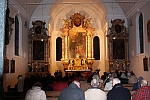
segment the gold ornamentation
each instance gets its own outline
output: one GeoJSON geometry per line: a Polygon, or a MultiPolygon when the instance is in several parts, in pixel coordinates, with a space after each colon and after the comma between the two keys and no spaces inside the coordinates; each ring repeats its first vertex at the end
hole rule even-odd
{"type": "Polygon", "coordinates": [[[93,36],[93,32],[95,29],[96,28],[92,28],[90,22],[92,20],[91,18],[87,19],[86,20],[84,15],[83,17],[80,13],[76,13],[69,18],[72,20],[67,19],[63,19],[64,21],[64,27],[60,29],[62,32],[62,47],[63,45],[62,54],[62,61],[65,70],[87,70],[92,69],[91,67],[94,62],[93,53],[93,36]],[[65,41],[66,40],[68,41],[65,41]]]}

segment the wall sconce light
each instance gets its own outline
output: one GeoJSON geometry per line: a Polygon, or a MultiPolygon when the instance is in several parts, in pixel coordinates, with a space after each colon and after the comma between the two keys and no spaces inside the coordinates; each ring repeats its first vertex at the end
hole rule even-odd
{"type": "Polygon", "coordinates": [[[43,41],[43,39],[40,40],[43,41]]]}

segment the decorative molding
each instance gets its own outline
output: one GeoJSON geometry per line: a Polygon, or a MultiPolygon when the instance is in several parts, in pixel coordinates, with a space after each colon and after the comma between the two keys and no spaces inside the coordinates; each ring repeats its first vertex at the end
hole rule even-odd
{"type": "Polygon", "coordinates": [[[16,0],[9,0],[9,6],[12,6],[13,7],[21,13],[19,14],[22,14],[25,18],[30,19],[31,17],[26,11],[26,9],[25,9],[20,5],[19,4],[16,0]],[[16,5],[17,4],[19,5],[16,5]]]}
{"type": "Polygon", "coordinates": [[[141,3],[136,3],[135,5],[130,8],[126,14],[126,17],[129,18],[136,13],[138,9],[139,9],[147,3],[148,2],[139,2],[141,3]]]}

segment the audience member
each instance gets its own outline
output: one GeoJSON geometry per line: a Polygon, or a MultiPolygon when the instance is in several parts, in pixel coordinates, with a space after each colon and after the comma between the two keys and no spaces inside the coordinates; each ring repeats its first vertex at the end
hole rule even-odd
{"type": "Polygon", "coordinates": [[[112,77],[117,78],[117,75],[114,71],[112,74],[112,77]]]}
{"type": "Polygon", "coordinates": [[[150,100],[150,86],[148,86],[148,84],[147,80],[142,80],[141,83],[141,87],[137,90],[138,91],[134,93],[132,97],[132,100],[150,100]]]}
{"type": "Polygon", "coordinates": [[[32,88],[27,91],[25,98],[25,100],[47,100],[46,96],[45,91],[44,91],[41,89],[42,85],[40,82],[37,82],[33,84],[32,88]]]}
{"type": "Polygon", "coordinates": [[[127,79],[127,77],[124,72],[123,72],[120,77],[124,79],[127,79]]]}
{"type": "Polygon", "coordinates": [[[106,83],[110,81],[111,80],[109,80],[111,76],[112,78],[112,74],[110,72],[104,82],[104,88],[106,84],[106,83]]]}
{"type": "Polygon", "coordinates": [[[85,100],[85,98],[84,91],[80,89],[80,83],[77,81],[73,81],[69,86],[68,88],[63,89],[58,98],[58,100],[85,100]]]}
{"type": "Polygon", "coordinates": [[[53,91],[62,91],[63,89],[68,87],[67,83],[62,81],[64,80],[60,77],[59,77],[56,82],[55,81],[52,85],[53,89],[53,91]]]}
{"type": "Polygon", "coordinates": [[[85,100],[106,100],[106,93],[99,88],[99,81],[97,79],[93,79],[91,82],[91,88],[86,91],[85,92],[85,100]]]}
{"type": "Polygon", "coordinates": [[[68,73],[65,73],[65,77],[64,75],[63,79],[66,83],[67,82],[69,78],[69,77],[68,73]]]}
{"type": "Polygon", "coordinates": [[[141,80],[143,80],[143,77],[141,75],[138,79],[138,83],[137,81],[133,86],[132,90],[136,90],[139,89],[139,88],[141,84],[141,80]]]}
{"type": "Polygon", "coordinates": [[[90,83],[93,78],[91,77],[93,77],[93,73],[91,73],[89,77],[87,79],[87,83],[90,83]]]}
{"type": "Polygon", "coordinates": [[[137,78],[134,73],[130,73],[132,74],[128,77],[128,83],[132,84],[136,83],[138,79],[137,78]]]}
{"type": "Polygon", "coordinates": [[[24,80],[22,75],[18,75],[18,76],[17,80],[18,78],[17,87],[18,92],[23,92],[24,86],[24,80]]]}
{"type": "Polygon", "coordinates": [[[43,78],[41,82],[42,84],[42,90],[47,91],[53,91],[52,85],[51,87],[50,84],[46,78],[43,78]]]}
{"type": "Polygon", "coordinates": [[[131,95],[130,91],[126,88],[123,87],[120,80],[118,78],[114,78],[112,82],[113,84],[112,83],[113,87],[112,90],[109,91],[107,95],[107,100],[131,100],[131,95]]]}
{"type": "Polygon", "coordinates": [[[107,90],[108,91],[112,89],[112,83],[113,77],[110,77],[109,80],[110,81],[106,83],[104,89],[105,90],[107,90]]]}
{"type": "Polygon", "coordinates": [[[101,78],[103,81],[107,78],[107,73],[105,72],[103,72],[103,76],[102,74],[101,78]]]}
{"type": "Polygon", "coordinates": [[[120,78],[119,78],[122,84],[128,84],[128,79],[124,72],[120,72],[121,74],[120,78]]]}
{"type": "Polygon", "coordinates": [[[99,76],[97,73],[93,75],[92,79],[96,79],[97,80],[101,83],[103,83],[103,81],[99,76]]]}

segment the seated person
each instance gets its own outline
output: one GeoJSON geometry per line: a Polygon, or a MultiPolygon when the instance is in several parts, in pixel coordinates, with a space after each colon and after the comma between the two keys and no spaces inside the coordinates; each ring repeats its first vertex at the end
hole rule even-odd
{"type": "Polygon", "coordinates": [[[132,74],[128,77],[128,83],[132,84],[136,83],[138,79],[137,78],[134,73],[130,73],[132,74]]]}
{"type": "Polygon", "coordinates": [[[112,81],[112,85],[113,87],[109,92],[108,90],[107,96],[107,100],[131,100],[131,95],[130,91],[126,88],[123,87],[120,80],[118,78],[114,78],[112,81]]]}
{"type": "Polygon", "coordinates": [[[84,91],[80,89],[80,82],[74,80],[67,88],[63,89],[59,96],[57,100],[85,100],[85,98],[84,91]]]}
{"type": "Polygon", "coordinates": [[[148,85],[148,81],[146,80],[141,80],[140,87],[132,96],[132,100],[150,100],[150,86],[148,85]]]}
{"type": "Polygon", "coordinates": [[[112,83],[113,77],[110,77],[109,80],[110,81],[106,83],[104,89],[104,90],[108,91],[112,89],[112,83]]]}
{"type": "Polygon", "coordinates": [[[85,91],[85,99],[88,100],[106,100],[107,96],[106,98],[106,93],[99,88],[99,81],[97,79],[93,79],[91,82],[91,88],[89,88],[89,89],[85,91]]]}
{"type": "Polygon", "coordinates": [[[128,79],[124,72],[122,73],[121,74],[121,75],[119,79],[120,79],[122,84],[128,84],[128,79]]]}
{"type": "Polygon", "coordinates": [[[104,71],[103,74],[101,77],[102,80],[104,81],[106,79],[107,75],[106,71],[105,73],[104,71]]]}
{"type": "Polygon", "coordinates": [[[44,91],[41,89],[42,85],[40,82],[37,82],[33,84],[32,88],[27,91],[25,98],[25,100],[47,100],[45,91],[44,91]]]}
{"type": "Polygon", "coordinates": [[[104,82],[104,88],[107,82],[110,82],[110,77],[112,77],[112,74],[110,72],[104,82]]]}
{"type": "Polygon", "coordinates": [[[143,78],[141,75],[138,79],[138,83],[137,81],[133,86],[132,90],[136,90],[140,88],[141,80],[142,82],[143,78]]]}
{"type": "Polygon", "coordinates": [[[92,79],[96,79],[101,83],[103,83],[103,80],[98,76],[100,75],[96,74],[94,75],[93,75],[92,79]]]}
{"type": "Polygon", "coordinates": [[[63,89],[68,87],[67,83],[62,81],[64,80],[62,78],[58,78],[58,80],[52,84],[53,90],[54,91],[62,91],[63,89]]]}
{"type": "Polygon", "coordinates": [[[121,77],[122,78],[127,79],[127,77],[124,72],[123,74],[122,72],[121,77]]]}
{"type": "Polygon", "coordinates": [[[51,87],[50,85],[46,79],[47,78],[43,78],[42,81],[42,90],[47,91],[53,91],[52,85],[51,87]]]}

